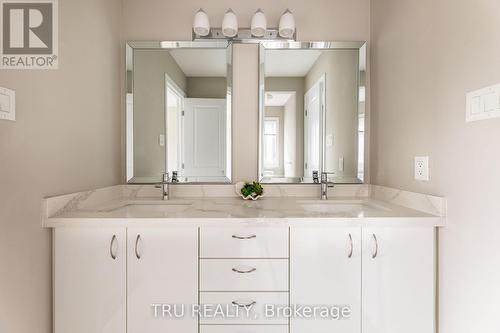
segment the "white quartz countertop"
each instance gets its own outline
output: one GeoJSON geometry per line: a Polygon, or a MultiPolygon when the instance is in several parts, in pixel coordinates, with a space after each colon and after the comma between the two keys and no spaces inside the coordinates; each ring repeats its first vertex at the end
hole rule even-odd
{"type": "Polygon", "coordinates": [[[70,205],[45,218],[43,223],[45,227],[77,226],[199,226],[233,226],[238,223],[246,225],[258,226],[288,225],[304,226],[313,225],[364,224],[377,223],[387,225],[404,225],[443,226],[445,219],[441,216],[424,212],[370,197],[338,197],[328,200],[321,200],[309,197],[264,197],[257,201],[246,201],[236,197],[225,197],[175,198],[164,201],[152,198],[131,199],[129,196],[75,208],[70,205]]]}

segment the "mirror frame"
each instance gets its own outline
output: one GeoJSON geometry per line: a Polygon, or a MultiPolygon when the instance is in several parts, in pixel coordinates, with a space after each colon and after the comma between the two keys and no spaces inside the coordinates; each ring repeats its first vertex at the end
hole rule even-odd
{"type": "MultiPolygon", "coordinates": [[[[133,67],[133,51],[136,49],[144,50],[171,49],[226,49],[226,61],[227,65],[226,74],[226,120],[229,125],[229,131],[226,133],[227,143],[226,157],[228,161],[228,169],[226,173],[227,181],[219,182],[182,182],[176,183],[176,185],[185,184],[211,184],[215,185],[220,184],[232,184],[233,172],[234,163],[232,159],[233,154],[232,150],[233,144],[233,130],[232,99],[233,71],[232,67],[233,59],[232,43],[227,40],[213,40],[181,41],[165,41],[151,40],[137,41],[132,40],[126,41],[125,78],[125,134],[125,156],[126,174],[125,179],[127,184],[155,184],[161,181],[161,175],[154,175],[142,177],[132,177],[127,180],[128,158],[127,139],[129,136],[129,132],[126,119],[127,95],[128,80],[127,73],[127,63],[132,62],[133,67]]],[[[134,93],[133,79],[130,83],[132,89],[132,97],[134,93]]]]}
{"type": "MultiPolygon", "coordinates": [[[[265,92],[265,50],[272,50],[302,49],[323,50],[357,50],[365,53],[365,59],[367,59],[367,42],[363,41],[344,42],[338,41],[299,41],[295,42],[291,41],[263,41],[259,43],[259,117],[258,121],[259,127],[258,158],[257,164],[258,178],[261,182],[263,177],[262,162],[262,148],[263,134],[262,129],[264,112],[265,92]]],[[[363,182],[357,183],[334,183],[337,184],[348,184],[352,185],[369,183],[368,179],[369,153],[369,135],[365,135],[364,140],[364,172],[363,182]]],[[[291,184],[318,185],[313,182],[267,182],[264,184],[275,184],[284,185],[291,184]]],[[[365,117],[365,133],[369,133],[369,123],[366,115],[367,111],[366,102],[365,103],[364,111],[365,117]]],[[[322,148],[321,164],[324,169],[324,156],[325,152],[322,148]]],[[[325,115],[323,112],[322,117],[322,131],[324,132],[325,121],[324,120],[325,115]]],[[[365,72],[368,73],[368,63],[366,62],[366,67],[365,72]]],[[[360,77],[358,73],[358,86],[359,88],[360,77]]],[[[367,89],[365,84],[365,96],[367,96],[367,89]]],[[[358,115],[361,113],[358,107],[358,115]]],[[[366,79],[370,76],[366,74],[366,79]]],[[[359,89],[358,90],[358,100],[359,98],[359,89]]],[[[325,141],[324,136],[321,140],[325,141]]]]}

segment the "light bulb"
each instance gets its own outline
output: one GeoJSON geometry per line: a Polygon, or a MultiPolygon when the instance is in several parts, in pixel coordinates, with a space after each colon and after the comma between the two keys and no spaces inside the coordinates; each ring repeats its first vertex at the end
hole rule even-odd
{"type": "Polygon", "coordinates": [[[281,37],[286,38],[292,38],[295,32],[295,22],[294,17],[292,13],[288,8],[283,14],[280,19],[279,26],[279,33],[281,37]]]}
{"type": "Polygon", "coordinates": [[[231,38],[236,36],[238,32],[238,23],[237,18],[235,14],[232,10],[233,9],[228,9],[225,14],[223,19],[222,26],[222,31],[224,35],[225,36],[231,38]]]}
{"type": "Polygon", "coordinates": [[[193,30],[197,35],[202,36],[207,36],[210,32],[210,28],[209,19],[206,13],[200,8],[196,14],[195,13],[193,24],[193,30]]]}
{"type": "Polygon", "coordinates": [[[266,18],[264,12],[260,9],[258,9],[255,13],[252,18],[251,25],[251,32],[253,36],[258,37],[262,37],[264,36],[267,29],[267,25],[266,18]]]}

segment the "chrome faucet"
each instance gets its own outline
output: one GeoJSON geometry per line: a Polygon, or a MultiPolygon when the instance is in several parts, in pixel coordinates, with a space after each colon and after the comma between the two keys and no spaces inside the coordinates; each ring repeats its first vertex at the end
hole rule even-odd
{"type": "Polygon", "coordinates": [[[164,173],[162,173],[162,177],[161,182],[155,185],[156,188],[161,188],[161,194],[162,192],[161,199],[164,200],[168,200],[170,196],[170,186],[169,186],[171,182],[168,171],[164,173]]]}
{"type": "Polygon", "coordinates": [[[334,183],[328,181],[328,175],[331,174],[335,174],[332,172],[321,172],[321,200],[327,200],[328,198],[328,188],[332,188],[334,187],[334,183]]]}
{"type": "Polygon", "coordinates": [[[172,171],[172,174],[171,183],[177,183],[179,182],[178,177],[178,172],[176,171],[172,171]]]}
{"type": "Polygon", "coordinates": [[[318,183],[319,183],[318,171],[314,171],[312,172],[313,178],[313,183],[317,184],[318,183]]]}

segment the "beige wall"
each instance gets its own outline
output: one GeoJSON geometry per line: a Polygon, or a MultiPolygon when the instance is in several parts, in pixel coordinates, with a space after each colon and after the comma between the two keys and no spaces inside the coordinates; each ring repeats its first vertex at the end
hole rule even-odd
{"type": "Polygon", "coordinates": [[[59,0],[59,69],[51,71],[42,70],[36,71],[0,70],[0,85],[16,90],[17,122],[0,121],[0,331],[8,333],[52,333],[51,242],[51,231],[41,227],[41,199],[46,196],[63,194],[117,184],[121,181],[120,126],[121,115],[119,90],[121,73],[118,59],[122,55],[119,42],[120,1],[116,0],[105,1],[97,0],[59,0]]]}
{"type": "Polygon", "coordinates": [[[187,97],[192,98],[220,98],[225,99],[227,94],[227,84],[226,77],[187,77],[187,97]]]}
{"type": "MultiPolygon", "coordinates": [[[[297,36],[299,40],[370,40],[370,0],[332,0],[328,1],[318,0],[307,1],[293,0],[282,0],[270,2],[265,0],[247,1],[216,0],[203,4],[204,10],[208,13],[212,26],[220,26],[225,10],[230,7],[237,13],[240,27],[249,27],[252,15],[259,6],[265,11],[269,26],[277,26],[280,16],[285,8],[290,8],[294,13],[298,29],[297,36]]],[[[258,45],[234,45],[233,59],[233,181],[257,178],[258,156],[258,45]],[[247,135],[252,135],[255,139],[249,140],[247,135]],[[240,133],[247,133],[243,137],[240,133]]],[[[141,1],[123,0],[122,39],[127,40],[190,40],[193,13],[200,7],[200,3],[192,0],[182,1],[164,0],[166,1],[149,0],[141,1]]],[[[125,166],[122,172],[125,176],[125,166]]]]}
{"type": "Polygon", "coordinates": [[[372,6],[372,77],[373,143],[375,159],[372,170],[373,183],[391,186],[408,190],[447,196],[448,200],[448,226],[439,231],[440,333],[499,332],[500,320],[498,314],[498,301],[500,297],[500,212],[499,207],[500,185],[500,119],[469,123],[465,122],[465,92],[500,82],[500,24],[500,0],[440,0],[403,1],[399,0],[376,0],[372,6]],[[430,155],[431,181],[424,184],[413,180],[413,158],[417,155],[430,155]]]}
{"type": "Polygon", "coordinates": [[[167,74],[182,91],[187,92],[187,79],[171,55],[166,50],[134,50],[133,88],[134,92],[134,177],[143,177],[160,176],[165,170],[165,147],[159,146],[159,135],[165,133],[165,74],[167,74]]]}
{"type": "Polygon", "coordinates": [[[325,135],[334,135],[333,145],[325,148],[325,171],[335,173],[335,177],[350,179],[356,179],[358,168],[358,101],[358,97],[359,52],[351,50],[324,51],[305,77],[305,88],[306,92],[325,74],[326,108],[325,135]],[[344,157],[344,171],[339,170],[339,157],[344,157]]]}

